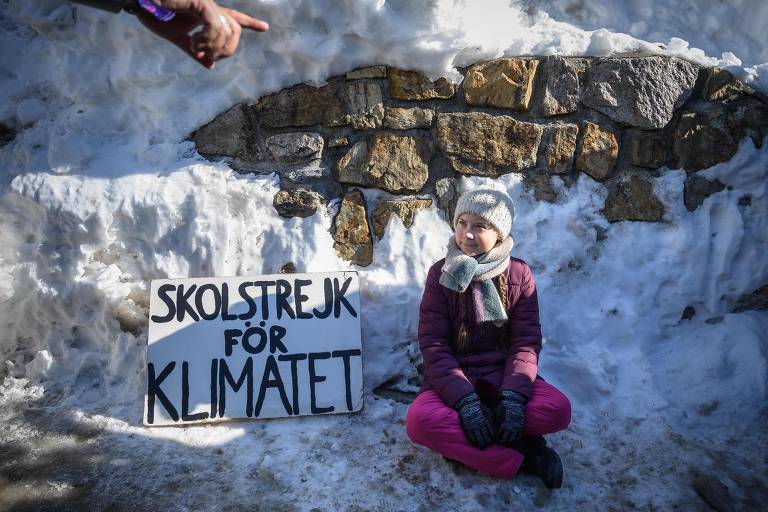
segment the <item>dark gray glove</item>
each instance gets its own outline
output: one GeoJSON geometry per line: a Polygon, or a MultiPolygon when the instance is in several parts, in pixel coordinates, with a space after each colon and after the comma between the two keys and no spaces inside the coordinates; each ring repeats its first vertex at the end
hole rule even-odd
{"type": "Polygon", "coordinates": [[[493,441],[494,434],[491,419],[491,412],[480,400],[477,393],[472,393],[459,400],[454,407],[459,414],[462,428],[466,436],[472,445],[480,449],[486,449],[493,441]]]}
{"type": "Polygon", "coordinates": [[[495,411],[496,415],[501,421],[497,435],[497,439],[499,443],[505,446],[510,446],[520,439],[525,425],[525,405],[528,400],[525,396],[515,391],[509,390],[503,390],[500,395],[501,400],[495,411]]]}

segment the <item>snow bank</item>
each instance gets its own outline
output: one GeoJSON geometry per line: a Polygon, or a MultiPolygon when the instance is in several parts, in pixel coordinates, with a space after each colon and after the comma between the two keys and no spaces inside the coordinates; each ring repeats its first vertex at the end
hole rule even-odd
{"type": "MultiPolygon", "coordinates": [[[[2,375],[1,402],[17,404],[49,396],[52,410],[77,411],[78,421],[139,437],[152,436],[199,448],[241,441],[228,455],[234,467],[249,468],[258,459],[260,471],[301,488],[300,498],[329,485],[351,493],[371,479],[353,463],[331,455],[363,448],[364,458],[385,468],[405,452],[404,443],[387,449],[402,432],[403,406],[373,397],[370,389],[390,379],[404,390],[414,390],[417,309],[427,268],[442,255],[450,230],[437,209],[421,212],[407,231],[395,217],[375,250],[373,265],[361,270],[366,411],[360,416],[235,424],[195,429],[144,429],[139,426],[143,401],[148,281],[152,278],[271,273],[291,260],[301,272],[348,269],[336,256],[329,230],[333,210],[304,219],[282,219],[271,206],[278,184],[277,176],[245,176],[199,158],[184,137],[233,103],[306,81],[317,82],[361,65],[386,64],[456,77],[455,68],[483,58],[524,54],[607,54],[621,51],[668,52],[711,65],[722,65],[768,89],[767,6],[756,2],[544,2],[534,7],[524,2],[292,1],[234,2],[272,24],[268,34],[247,35],[239,55],[208,72],[156,40],[127,15],[114,16],[53,1],[27,2],[12,0],[0,5],[0,118],[19,130],[15,140],[0,149],[0,298],[2,375]],[[303,465],[293,464],[303,448],[315,455],[303,465]]],[[[745,140],[734,158],[701,173],[729,185],[691,213],[682,206],[683,172],[663,169],[655,188],[667,211],[664,223],[622,222],[610,225],[600,213],[605,192],[585,175],[570,189],[555,179],[563,199],[556,204],[533,201],[514,174],[499,179],[517,203],[515,255],[531,263],[539,288],[545,340],[541,372],[572,398],[576,415],[570,436],[631,438],[624,429],[628,419],[645,420],[714,440],[754,427],[766,401],[768,312],[729,313],[736,298],[767,282],[768,184],[768,143],[759,150],[745,140]],[[692,320],[679,320],[689,304],[697,311],[692,320]]],[[[441,461],[423,452],[423,479],[439,486],[451,481],[441,461]]],[[[416,480],[393,491],[378,489],[368,499],[406,499],[416,480]]],[[[652,427],[642,434],[648,443],[662,434],[652,427]]],[[[597,449],[585,448],[581,458],[596,457],[597,449]]],[[[468,188],[484,181],[475,177],[462,183],[468,188]]],[[[320,507],[333,501],[315,496],[320,507]]]]}

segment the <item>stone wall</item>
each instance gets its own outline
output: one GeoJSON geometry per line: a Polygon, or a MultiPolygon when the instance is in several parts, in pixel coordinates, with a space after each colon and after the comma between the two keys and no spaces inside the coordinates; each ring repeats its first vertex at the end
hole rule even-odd
{"type": "Polygon", "coordinates": [[[500,59],[477,63],[461,71],[464,79],[456,86],[444,78],[431,81],[421,73],[379,66],[358,69],[330,79],[322,86],[297,85],[251,102],[237,104],[191,135],[200,154],[210,158],[224,158],[240,172],[280,172],[282,189],[273,200],[279,215],[307,217],[334,198],[342,199],[332,230],[338,255],[357,264],[368,265],[372,260],[374,237],[382,239],[387,222],[394,213],[409,227],[417,209],[431,206],[433,197],[450,219],[456,198],[456,178],[463,175],[497,177],[510,172],[520,173],[538,201],[557,201],[550,176],[559,175],[569,187],[583,172],[609,189],[602,212],[609,221],[663,221],[664,207],[654,194],[653,181],[661,167],[684,168],[688,174],[684,196],[685,206],[693,212],[707,196],[725,188],[694,173],[732,158],[742,137],[749,137],[760,147],[768,129],[768,99],[720,69],[701,67],[675,57],[627,56],[604,58],[567,58],[550,56],[500,59]],[[367,205],[358,187],[382,189],[393,197],[374,205],[367,205]]]}

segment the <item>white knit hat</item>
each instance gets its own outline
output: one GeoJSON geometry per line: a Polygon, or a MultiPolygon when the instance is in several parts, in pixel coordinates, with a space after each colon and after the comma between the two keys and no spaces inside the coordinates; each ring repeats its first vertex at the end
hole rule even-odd
{"type": "Polygon", "coordinates": [[[503,191],[490,188],[480,188],[463,193],[459,198],[455,210],[453,221],[454,229],[459,217],[459,216],[465,213],[472,213],[478,215],[486,220],[504,237],[510,234],[514,216],[514,204],[511,198],[503,191]]]}

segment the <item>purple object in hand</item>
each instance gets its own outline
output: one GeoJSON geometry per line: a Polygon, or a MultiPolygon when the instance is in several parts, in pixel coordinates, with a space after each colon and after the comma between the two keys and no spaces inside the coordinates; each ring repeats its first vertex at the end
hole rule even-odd
{"type": "Polygon", "coordinates": [[[138,5],[144,10],[150,13],[156,18],[161,21],[169,21],[174,18],[176,13],[173,11],[160,6],[156,4],[150,0],[137,0],[138,5]]]}

